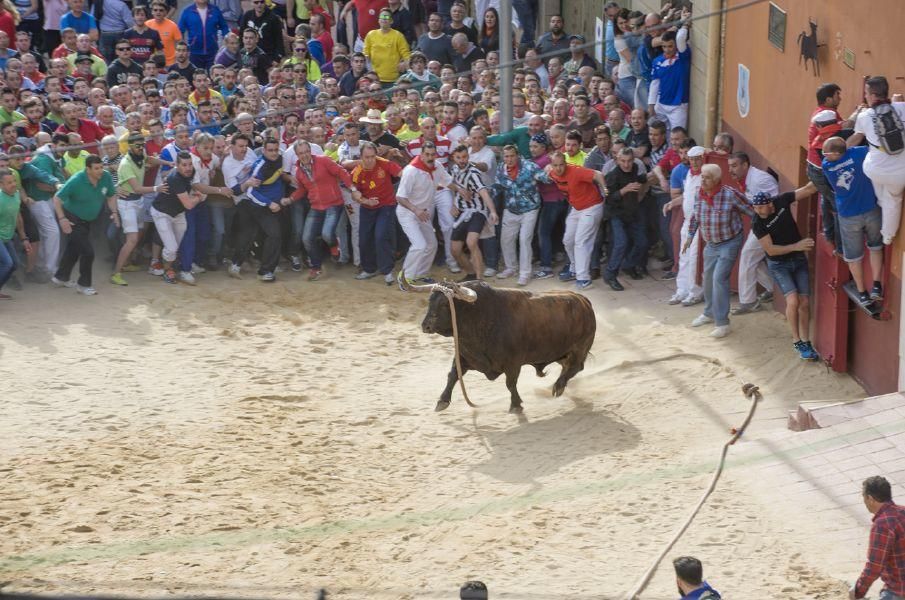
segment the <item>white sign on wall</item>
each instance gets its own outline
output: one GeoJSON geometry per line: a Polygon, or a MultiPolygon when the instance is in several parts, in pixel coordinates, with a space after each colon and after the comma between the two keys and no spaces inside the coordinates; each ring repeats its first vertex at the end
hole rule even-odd
{"type": "Polygon", "coordinates": [[[598,63],[604,65],[605,28],[603,20],[599,17],[596,18],[595,35],[595,57],[598,63]]]}
{"type": "Polygon", "coordinates": [[[747,117],[749,113],[751,100],[750,97],[750,70],[744,65],[739,63],[738,71],[737,105],[739,114],[743,119],[747,117]]]}

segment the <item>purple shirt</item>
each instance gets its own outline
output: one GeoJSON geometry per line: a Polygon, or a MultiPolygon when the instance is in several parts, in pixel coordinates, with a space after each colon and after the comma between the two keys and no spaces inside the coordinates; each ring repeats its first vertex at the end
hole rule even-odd
{"type": "MultiPolygon", "coordinates": [[[[555,183],[538,183],[537,186],[539,193],[543,202],[556,202],[566,200],[564,195],[555,183]]],[[[531,159],[537,166],[543,169],[553,161],[548,154],[544,154],[536,158],[531,159]]]]}

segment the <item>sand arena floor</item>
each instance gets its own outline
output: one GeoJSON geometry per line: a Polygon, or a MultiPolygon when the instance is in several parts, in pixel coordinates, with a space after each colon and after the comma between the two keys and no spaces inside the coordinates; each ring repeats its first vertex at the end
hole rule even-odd
{"type": "MultiPolygon", "coordinates": [[[[734,319],[732,336],[719,342],[687,326],[697,310],[667,306],[668,283],[645,280],[619,295],[599,287],[588,292],[599,318],[594,357],[557,400],[549,392],[559,367],[542,380],[526,367],[519,382],[526,409],[523,419],[507,414],[509,398],[503,381],[489,382],[473,372],[465,378],[479,411],[468,410],[457,389],[446,413],[432,412],[451,360],[451,341],[419,331],[427,296],[401,293],[379,281],[351,282],[351,271],[342,271],[314,284],[287,272],[275,285],[229,281],[222,272],[202,275],[198,287],[166,286],[142,273],[131,274],[128,289],[102,284],[96,299],[34,285],[0,308],[0,483],[0,581],[13,582],[7,589],[75,593],[184,594],[308,598],[322,585],[336,598],[454,598],[460,582],[475,577],[488,583],[493,598],[619,598],[641,574],[708,483],[719,447],[747,409],[739,385],[752,380],[767,396],[750,434],[782,426],[782,413],[802,399],[863,397],[854,381],[793,357],[782,316],[769,312],[734,319]]],[[[747,494],[740,469],[728,469],[716,493],[671,556],[690,553],[704,560],[706,577],[731,598],[839,598],[846,584],[820,569],[822,553],[841,551],[797,535],[791,524],[765,518],[761,501],[747,494]]],[[[671,566],[659,571],[646,598],[675,597],[671,566]]],[[[531,289],[555,288],[559,283],[535,282],[531,289]]]]}

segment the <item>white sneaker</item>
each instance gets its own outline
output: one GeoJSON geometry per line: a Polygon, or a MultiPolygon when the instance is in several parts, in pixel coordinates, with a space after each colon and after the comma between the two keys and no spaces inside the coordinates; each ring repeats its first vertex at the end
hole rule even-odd
{"type": "Polygon", "coordinates": [[[530,278],[528,277],[520,276],[517,281],[517,285],[522,286],[527,286],[530,280],[530,278]]]}
{"type": "Polygon", "coordinates": [[[719,339],[727,336],[730,332],[730,325],[724,325],[722,326],[718,326],[713,329],[709,335],[711,337],[719,339]]]}
{"type": "Polygon", "coordinates": [[[668,300],[668,304],[671,305],[676,305],[682,303],[685,297],[677,292],[668,300]]]}
{"type": "Polygon", "coordinates": [[[484,277],[492,277],[496,275],[497,271],[492,268],[489,267],[485,268],[484,273],[483,272],[484,277]]]}
{"type": "Polygon", "coordinates": [[[448,268],[450,272],[456,274],[462,272],[462,270],[460,266],[456,264],[457,265],[449,265],[448,268]]]}
{"type": "Polygon", "coordinates": [[[274,272],[266,272],[258,275],[257,278],[259,281],[266,282],[273,282],[276,280],[274,272]]]}
{"type": "Polygon", "coordinates": [[[387,286],[392,285],[396,282],[396,277],[393,272],[392,272],[385,274],[384,280],[387,286]]]}
{"type": "Polygon", "coordinates": [[[699,327],[714,322],[714,319],[704,314],[701,314],[692,321],[691,326],[694,327],[699,327]]]}
{"type": "Polygon", "coordinates": [[[181,271],[178,276],[178,280],[183,283],[188,285],[192,285],[192,286],[196,285],[196,281],[193,275],[189,272],[181,271]]]}
{"type": "Polygon", "coordinates": [[[205,268],[195,263],[192,263],[190,272],[194,275],[197,274],[201,274],[206,272],[205,268]]]}
{"type": "Polygon", "coordinates": [[[366,272],[367,271],[363,271],[359,273],[354,277],[357,280],[366,280],[374,277],[378,274],[376,272],[372,273],[366,272]]]}
{"type": "Polygon", "coordinates": [[[97,295],[97,291],[93,287],[89,286],[83,286],[77,285],[77,292],[83,295],[90,296],[97,295]]]}
{"type": "Polygon", "coordinates": [[[76,282],[72,281],[64,281],[60,280],[54,276],[51,278],[51,282],[57,287],[61,287],[72,288],[77,286],[76,282]]]}
{"type": "Polygon", "coordinates": [[[241,279],[241,269],[240,265],[230,263],[228,270],[228,275],[232,278],[237,279],[241,279]]]}
{"type": "Polygon", "coordinates": [[[506,279],[515,275],[517,271],[513,268],[507,268],[495,275],[499,279],[506,279]]]}
{"type": "Polygon", "coordinates": [[[682,300],[681,304],[686,307],[690,307],[703,302],[704,300],[703,296],[699,296],[689,295],[683,300],[682,300]]]}

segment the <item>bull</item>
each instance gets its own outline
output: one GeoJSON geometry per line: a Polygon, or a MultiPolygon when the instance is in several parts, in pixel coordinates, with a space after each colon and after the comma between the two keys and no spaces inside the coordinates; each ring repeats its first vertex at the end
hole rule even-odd
{"type": "MultiPolygon", "coordinates": [[[[585,297],[574,292],[558,291],[537,294],[522,290],[494,288],[480,280],[461,284],[447,282],[431,285],[410,285],[402,278],[399,284],[408,291],[431,292],[427,314],[422,323],[422,331],[449,337],[453,336],[452,317],[447,296],[451,296],[455,305],[459,338],[459,350],[462,375],[469,370],[479,371],[492,381],[505,374],[507,387],[511,396],[510,413],[521,413],[523,402],[516,388],[522,365],[533,365],[538,376],[544,377],[547,365],[556,362],[563,368],[552,389],[554,398],[562,394],[569,380],[582,370],[595,337],[596,320],[590,301],[585,297]]],[[[458,380],[458,373],[454,359],[447,383],[434,410],[441,411],[449,406],[453,389],[458,380]]]]}

